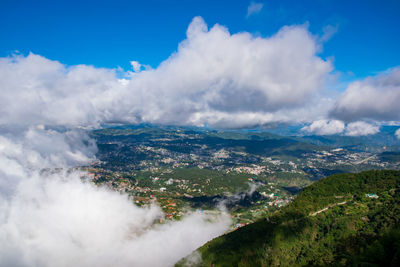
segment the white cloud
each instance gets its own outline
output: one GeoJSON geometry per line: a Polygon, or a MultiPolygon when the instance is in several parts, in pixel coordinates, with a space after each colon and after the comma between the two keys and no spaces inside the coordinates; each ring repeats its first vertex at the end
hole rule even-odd
{"type": "Polygon", "coordinates": [[[0,98],[0,124],[12,124],[35,125],[43,124],[64,125],[70,125],[95,124],[106,119],[111,114],[111,110],[114,105],[113,98],[123,86],[116,78],[115,70],[100,69],[83,65],[67,67],[56,61],[52,61],[37,55],[31,54],[26,57],[18,56],[0,59],[0,84],[2,91],[0,98]]]}
{"type": "Polygon", "coordinates": [[[319,40],[322,42],[325,42],[329,40],[338,32],[339,26],[337,25],[335,26],[331,25],[327,25],[322,29],[323,33],[319,40]]]}
{"type": "Polygon", "coordinates": [[[248,17],[255,14],[259,13],[262,9],[264,5],[263,3],[251,2],[247,9],[247,13],[246,17],[248,17]]]}
{"type": "Polygon", "coordinates": [[[395,133],[395,135],[399,140],[400,138],[400,129],[397,129],[395,133]]]}
{"type": "Polygon", "coordinates": [[[324,119],[315,121],[311,124],[300,129],[305,132],[312,133],[318,135],[326,135],[343,134],[347,136],[360,136],[371,135],[375,134],[379,132],[379,126],[375,125],[362,121],[353,122],[346,125],[343,121],[337,120],[327,120],[324,119]]]}
{"type": "Polygon", "coordinates": [[[138,207],[125,195],[81,181],[79,177],[85,173],[75,171],[71,172],[68,166],[86,164],[92,156],[93,150],[90,140],[85,140],[85,136],[75,130],[59,131],[38,127],[29,129],[16,134],[12,131],[8,133],[3,132],[0,139],[0,266],[172,266],[177,261],[212,238],[225,232],[229,228],[230,218],[225,214],[211,216],[198,213],[188,214],[180,222],[172,222],[161,225],[153,224],[162,214],[161,209],[154,205],[147,207],[138,207]]]}
{"type": "Polygon", "coordinates": [[[350,136],[360,136],[371,135],[375,134],[379,132],[379,126],[374,125],[367,123],[363,121],[356,121],[358,122],[354,122],[350,123],[347,125],[345,135],[350,136]]]}
{"type": "Polygon", "coordinates": [[[365,119],[392,121],[390,120],[400,121],[400,68],[395,68],[382,74],[372,77],[367,78],[361,81],[357,81],[350,84],[335,105],[334,109],[331,111],[331,115],[339,119],[346,121],[353,121],[365,119]]]}
{"type": "Polygon", "coordinates": [[[82,183],[78,174],[72,174],[66,175],[59,174],[46,177],[33,176],[29,179],[19,184],[18,189],[7,209],[3,207],[1,216],[6,212],[6,218],[1,220],[0,229],[0,266],[165,266],[171,266],[182,257],[187,255],[195,249],[214,237],[224,233],[230,222],[229,216],[213,217],[198,213],[189,214],[181,221],[159,225],[153,224],[162,214],[160,208],[156,206],[141,208],[137,207],[123,195],[82,183]]]}
{"type": "Polygon", "coordinates": [[[335,120],[316,120],[318,121],[314,121],[311,125],[303,127],[302,130],[303,131],[311,133],[318,135],[329,135],[338,134],[343,132],[345,128],[345,124],[341,121],[335,120]]]}
{"type": "Polygon", "coordinates": [[[130,61],[132,67],[134,71],[135,72],[139,72],[141,69],[142,65],[137,61],[130,61]]]}
{"type": "MultiPolygon", "coordinates": [[[[331,64],[316,56],[316,44],[314,39],[304,27],[284,27],[275,35],[269,38],[257,38],[247,33],[230,34],[226,28],[216,25],[209,30],[201,18],[195,18],[189,27],[187,33],[188,39],[181,43],[177,52],[161,64],[158,69],[142,73],[132,80],[130,88],[139,88],[140,92],[136,94],[144,98],[142,102],[146,104],[146,108],[136,109],[137,113],[140,118],[158,123],[183,124],[196,120],[199,124],[210,123],[210,114],[234,120],[238,117],[248,114],[250,119],[260,115],[266,118],[271,118],[279,111],[286,112],[306,105],[312,95],[318,91],[323,86],[325,79],[331,68],[331,64]]],[[[265,123],[269,122],[264,118],[265,123]]]]}
{"type": "Polygon", "coordinates": [[[284,118],[296,121],[304,114],[308,114],[307,120],[316,115],[309,110],[316,109],[310,103],[319,92],[332,68],[331,64],[318,57],[316,39],[304,26],[284,27],[276,34],[268,38],[255,37],[248,33],[230,34],[224,26],[216,25],[209,29],[201,17],[196,17],[189,26],[187,32],[187,39],[180,43],[177,51],[155,69],[146,69],[138,73],[127,72],[131,79],[117,79],[115,70],[99,69],[82,65],[66,67],[58,62],[49,60],[37,55],[21,56],[0,59],[0,83],[3,93],[0,97],[0,123],[78,125],[92,125],[104,121],[143,122],[170,124],[193,124],[200,125],[209,124],[218,127],[221,120],[226,125],[233,124],[239,127],[238,121],[242,121],[244,126],[254,126],[261,123],[277,122],[277,118],[284,118]],[[302,108],[302,112],[295,111],[302,108]]]}

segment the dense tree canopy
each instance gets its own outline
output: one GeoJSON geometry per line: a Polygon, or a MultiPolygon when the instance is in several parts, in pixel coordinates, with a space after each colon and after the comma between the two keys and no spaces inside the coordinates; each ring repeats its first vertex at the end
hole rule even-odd
{"type": "Polygon", "coordinates": [[[291,204],[269,217],[215,239],[209,242],[199,249],[202,256],[201,266],[324,266],[328,265],[341,266],[399,266],[400,260],[400,171],[369,171],[356,174],[344,174],[334,175],[323,179],[311,185],[301,192],[291,204]]]}

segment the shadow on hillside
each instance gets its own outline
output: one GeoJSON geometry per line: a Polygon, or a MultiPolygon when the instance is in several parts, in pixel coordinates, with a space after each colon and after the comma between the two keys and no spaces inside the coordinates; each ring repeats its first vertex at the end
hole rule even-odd
{"type": "MultiPolygon", "coordinates": [[[[312,225],[309,217],[300,212],[292,211],[287,211],[281,215],[263,219],[233,232],[225,235],[206,244],[201,250],[204,262],[211,264],[215,264],[219,266],[234,266],[240,261],[244,266],[261,265],[259,261],[264,253],[267,247],[273,247],[281,243],[295,240],[302,235],[304,231],[312,225]]],[[[208,264],[203,266],[209,266],[208,264]]]]}

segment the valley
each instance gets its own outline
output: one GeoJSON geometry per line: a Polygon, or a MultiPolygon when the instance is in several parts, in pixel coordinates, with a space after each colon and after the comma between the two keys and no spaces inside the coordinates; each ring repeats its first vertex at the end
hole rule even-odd
{"type": "Polygon", "coordinates": [[[286,137],[266,132],[221,131],[182,127],[128,126],[99,129],[92,132],[92,137],[96,139],[99,150],[97,154],[98,160],[85,168],[89,173],[89,179],[97,185],[105,186],[130,196],[135,204],[141,206],[155,203],[163,209],[165,216],[160,222],[167,220],[179,220],[185,213],[196,210],[203,212],[217,212],[222,208],[228,210],[232,218],[232,230],[254,222],[275,212],[292,201],[303,188],[322,178],[335,173],[356,172],[373,169],[400,169],[400,162],[387,160],[378,153],[363,151],[355,151],[308,143],[297,138],[286,137]]]}

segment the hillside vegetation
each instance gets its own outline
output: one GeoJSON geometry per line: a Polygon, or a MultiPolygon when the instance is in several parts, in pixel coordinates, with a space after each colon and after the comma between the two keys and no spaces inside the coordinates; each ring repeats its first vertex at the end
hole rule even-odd
{"type": "MultiPolygon", "coordinates": [[[[400,266],[400,171],[368,171],[357,174],[338,174],[323,179],[309,186],[298,195],[293,202],[278,212],[257,222],[212,240],[199,249],[202,256],[202,260],[199,266],[349,266],[400,266]]],[[[177,265],[185,265],[184,259],[177,265]]]]}

